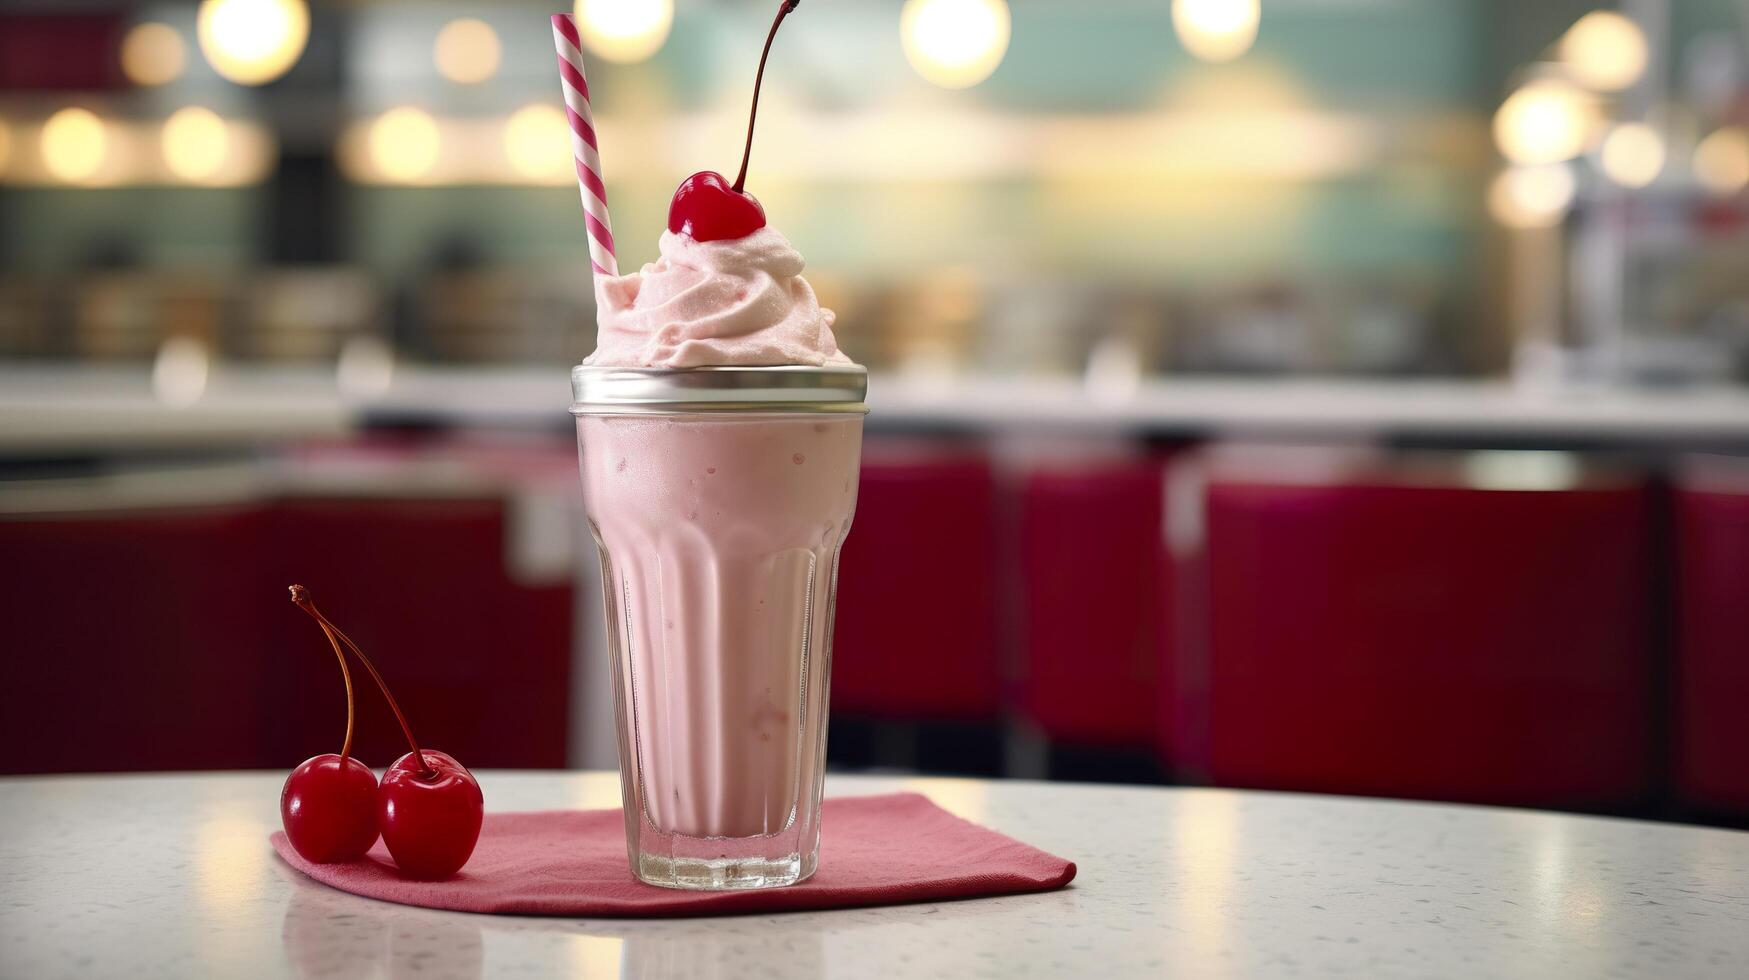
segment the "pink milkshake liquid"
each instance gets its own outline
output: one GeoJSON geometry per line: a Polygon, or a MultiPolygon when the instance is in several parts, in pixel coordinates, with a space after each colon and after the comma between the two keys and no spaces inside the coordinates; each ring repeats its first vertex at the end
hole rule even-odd
{"type": "MultiPolygon", "coordinates": [[[[687,888],[743,888],[796,883],[813,874],[817,863],[837,561],[855,509],[862,426],[860,386],[851,401],[812,403],[818,391],[738,389],[709,395],[715,402],[660,401],[701,395],[690,386],[683,397],[668,393],[631,410],[579,401],[577,423],[585,508],[600,555],[615,693],[623,801],[631,864],[637,877],[653,884],[687,888]]],[[[862,385],[861,369],[740,368],[666,372],[595,372],[660,384],[677,377],[687,385],[780,372],[786,380],[827,374],[862,385]]]]}

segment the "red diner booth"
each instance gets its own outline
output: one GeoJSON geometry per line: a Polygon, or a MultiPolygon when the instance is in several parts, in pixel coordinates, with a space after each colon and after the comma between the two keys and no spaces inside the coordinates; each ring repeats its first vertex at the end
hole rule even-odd
{"type": "MultiPolygon", "coordinates": [[[[512,458],[469,459],[465,447],[447,446],[441,467],[426,468],[424,451],[365,446],[308,454],[296,468],[246,464],[221,473],[170,470],[78,479],[56,487],[42,509],[0,513],[0,552],[17,570],[0,601],[10,627],[0,682],[12,697],[0,718],[0,735],[12,746],[0,773],[287,768],[312,755],[339,750],[346,707],[334,658],[320,630],[288,600],[287,585],[305,583],[323,610],[377,660],[423,741],[481,767],[561,767],[567,760],[574,596],[570,569],[531,577],[512,559],[522,499],[561,480],[566,499],[575,499],[574,451],[567,442],[512,458]]],[[[373,766],[384,767],[406,750],[405,740],[364,672],[354,670],[359,699],[357,753],[373,766]]]]}
{"type": "Polygon", "coordinates": [[[1200,503],[1194,530],[1180,545],[1186,584],[1175,694],[1169,704],[1165,743],[1193,773],[1220,785],[1563,807],[1619,807],[1639,801],[1648,793],[1652,738],[1651,497],[1635,475],[1585,472],[1567,455],[1507,453],[1394,455],[1308,451],[1213,451],[1199,462],[1200,503]]]}
{"type": "Polygon", "coordinates": [[[1021,481],[1019,511],[1022,586],[1016,698],[1018,713],[1050,742],[1091,747],[1150,748],[1155,742],[1164,666],[1160,652],[1171,633],[1172,590],[1163,534],[1166,456],[1146,455],[1041,462],[1031,465],[1021,481]]]}
{"type": "Polygon", "coordinates": [[[1677,478],[1674,494],[1678,590],[1676,676],[1675,783],[1680,800],[1690,808],[1749,817],[1749,460],[1694,459],[1677,478]]]}
{"type": "Polygon", "coordinates": [[[831,680],[831,706],[834,716],[899,721],[984,722],[997,717],[1000,692],[994,552],[997,540],[995,475],[989,459],[978,449],[873,439],[865,446],[855,521],[841,556],[831,680]]]}

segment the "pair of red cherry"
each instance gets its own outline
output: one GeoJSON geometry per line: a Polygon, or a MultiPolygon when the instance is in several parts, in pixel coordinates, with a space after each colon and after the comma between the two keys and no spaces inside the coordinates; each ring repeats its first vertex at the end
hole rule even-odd
{"type": "Polygon", "coordinates": [[[346,734],[340,753],[314,756],[292,771],[281,794],[282,825],[293,848],[306,859],[318,864],[362,859],[380,835],[399,869],[410,878],[445,879],[461,869],[473,852],[483,820],[483,795],[473,775],[448,753],[421,749],[391,692],[372,661],[317,609],[303,585],[290,586],[291,600],[318,622],[337,656],[346,688],[348,712],[346,734]],[[382,691],[412,747],[378,779],[369,767],[351,756],[355,707],[351,674],[342,644],[364,665],[382,691]]]}

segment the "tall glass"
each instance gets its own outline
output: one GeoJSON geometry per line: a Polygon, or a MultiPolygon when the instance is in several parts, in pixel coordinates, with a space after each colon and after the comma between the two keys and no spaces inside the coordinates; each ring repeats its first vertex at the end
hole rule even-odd
{"type": "Polygon", "coordinates": [[[859,368],[764,367],[667,370],[578,367],[572,376],[585,509],[600,556],[615,698],[623,805],[631,868],[646,883],[678,888],[723,889],[788,885],[806,879],[817,868],[835,591],[839,553],[850,527],[856,499],[866,374],[859,368]]]}

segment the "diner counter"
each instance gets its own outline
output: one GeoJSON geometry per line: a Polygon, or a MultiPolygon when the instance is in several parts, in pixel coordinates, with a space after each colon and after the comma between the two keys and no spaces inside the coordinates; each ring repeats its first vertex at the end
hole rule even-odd
{"type": "MultiPolygon", "coordinates": [[[[873,430],[1136,436],[1431,441],[1484,444],[1639,445],[1700,449],[1749,447],[1749,388],[1575,390],[1539,393],[1492,381],[1264,379],[1170,377],[1093,389],[1074,379],[875,375],[871,380],[870,425],[873,430]]],[[[28,367],[15,363],[0,368],[0,454],[13,455],[245,446],[278,440],[339,435],[373,426],[564,427],[568,394],[566,370],[398,368],[385,387],[342,392],[332,370],[228,367],[215,370],[196,397],[182,391],[174,404],[157,396],[145,368],[28,367]]]]}
{"type": "MultiPolygon", "coordinates": [[[[269,846],[283,773],[8,778],[0,786],[0,975],[11,977],[427,977],[574,976],[584,978],[731,977],[1161,977],[1165,976],[1740,977],[1749,974],[1749,833],[1508,809],[1252,792],[925,778],[829,777],[829,796],[916,789],[952,811],[1078,862],[1079,875],[1068,889],[1045,894],[835,911],[660,920],[517,918],[431,911],[357,898],[308,881],[278,859],[269,846]]],[[[481,773],[489,810],[615,807],[619,791],[614,773],[481,773]]]]}

